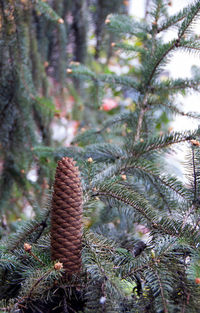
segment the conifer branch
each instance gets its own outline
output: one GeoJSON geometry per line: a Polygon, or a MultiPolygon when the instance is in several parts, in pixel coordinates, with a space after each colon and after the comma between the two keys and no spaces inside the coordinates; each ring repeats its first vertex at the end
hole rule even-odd
{"type": "MultiPolygon", "coordinates": [[[[198,80],[190,79],[177,79],[173,80],[171,79],[164,82],[154,83],[154,84],[151,89],[151,92],[154,93],[158,92],[163,93],[161,92],[171,91],[178,92],[182,90],[189,89],[193,89],[197,91],[199,91],[199,84],[198,80]]],[[[171,92],[170,93],[171,95],[171,92]]]]}
{"type": "Polygon", "coordinates": [[[41,226],[42,230],[41,228],[40,232],[44,230],[44,224],[43,220],[41,223],[40,221],[32,224],[31,223],[29,227],[26,225],[24,233],[22,233],[21,232],[18,234],[19,238],[18,237],[16,238],[17,240],[13,242],[10,243],[10,245],[8,245],[8,251],[14,252],[14,250],[18,248],[30,235],[34,233],[39,230],[41,226]],[[20,237],[20,233],[21,233],[21,235],[20,237]]]}
{"type": "Polygon", "coordinates": [[[184,190],[183,186],[178,186],[174,183],[176,182],[172,180],[172,176],[171,179],[171,181],[169,181],[163,176],[161,176],[161,177],[156,174],[156,170],[155,173],[152,169],[152,171],[145,167],[136,164],[132,166],[127,165],[126,167],[122,168],[122,170],[138,169],[142,171],[148,175],[149,175],[150,179],[151,179],[152,176],[155,180],[156,181],[158,181],[162,184],[160,185],[165,185],[166,187],[170,189],[181,197],[186,198],[186,190],[184,190]]]}
{"type": "MultiPolygon", "coordinates": [[[[157,268],[155,268],[155,273],[158,279],[159,284],[160,288],[161,295],[163,304],[164,313],[168,313],[169,312],[167,308],[167,304],[164,293],[163,285],[159,274],[157,268]]],[[[157,266],[156,264],[155,266],[157,266]]]]}
{"type": "Polygon", "coordinates": [[[196,170],[195,157],[194,152],[195,154],[194,149],[193,147],[192,150],[192,162],[193,176],[193,180],[194,196],[194,200],[193,198],[194,203],[196,202],[197,198],[197,183],[196,170]]]}
{"type": "Polygon", "coordinates": [[[194,20],[197,16],[200,10],[200,4],[198,0],[196,3],[189,8],[190,9],[180,28],[179,33],[178,32],[179,39],[182,38],[185,33],[193,22],[194,20]]]}
{"type": "Polygon", "coordinates": [[[130,120],[135,118],[134,114],[132,113],[122,113],[114,117],[103,123],[104,126],[99,130],[98,129],[97,133],[101,133],[109,127],[112,127],[117,124],[123,124],[121,123],[126,122],[130,120]]]}
{"type": "MultiPolygon", "coordinates": [[[[32,287],[28,294],[25,298],[29,299],[30,297],[31,299],[31,296],[34,291],[34,290],[41,281],[51,273],[54,269],[51,269],[45,273],[43,273],[45,274],[41,276],[35,283],[32,287]]],[[[23,300],[24,302],[24,299],[23,300]]]]}
{"type": "Polygon", "coordinates": [[[185,8],[183,10],[174,15],[168,17],[168,19],[163,22],[163,23],[158,26],[157,31],[159,33],[163,31],[167,30],[171,27],[177,26],[176,24],[181,21],[186,17],[188,10],[189,9],[185,8]]]}
{"type": "Polygon", "coordinates": [[[145,210],[140,206],[136,203],[129,199],[124,197],[124,194],[123,196],[118,194],[113,191],[108,191],[110,190],[105,191],[102,189],[95,193],[95,196],[100,196],[111,197],[119,201],[129,205],[141,213],[150,224],[152,228],[162,231],[164,233],[171,235],[175,235],[174,232],[172,232],[164,227],[159,223],[156,223],[154,220],[154,213],[151,208],[145,210]]]}
{"type": "Polygon", "coordinates": [[[166,44],[164,47],[166,48],[162,50],[164,50],[160,55],[159,51],[156,56],[155,63],[153,65],[153,69],[152,69],[150,74],[145,84],[146,85],[146,89],[150,87],[151,85],[152,79],[153,79],[155,74],[157,70],[157,69],[162,62],[165,57],[175,48],[178,47],[179,43],[180,40],[178,38],[177,40],[173,40],[170,44],[166,44]]]}
{"type": "Polygon", "coordinates": [[[159,186],[156,184],[154,182],[150,176],[150,180],[152,184],[155,188],[163,201],[166,206],[166,207],[169,212],[171,216],[172,212],[172,211],[165,196],[160,190],[159,186]]]}
{"type": "MultiPolygon", "coordinates": [[[[172,134],[167,137],[169,138],[165,138],[167,139],[163,141],[164,138],[160,137],[160,138],[159,142],[154,144],[155,143],[150,144],[147,146],[145,151],[142,151],[142,148],[140,153],[140,151],[134,153],[132,153],[136,155],[134,156],[139,156],[147,153],[151,151],[156,151],[154,150],[162,149],[169,146],[170,145],[180,143],[186,141],[190,141],[192,137],[192,135],[188,135],[179,137],[180,134],[176,133],[172,134]]],[[[142,146],[141,142],[140,144],[137,144],[142,146]]]]}
{"type": "Polygon", "coordinates": [[[200,115],[198,113],[188,112],[184,112],[180,110],[176,107],[172,105],[170,105],[164,104],[165,107],[174,113],[182,116],[187,117],[194,119],[198,119],[198,120],[200,119],[200,115]]]}
{"type": "Polygon", "coordinates": [[[190,206],[185,215],[183,221],[182,225],[181,230],[183,230],[188,221],[188,219],[190,215],[194,209],[193,206],[190,206]]]}

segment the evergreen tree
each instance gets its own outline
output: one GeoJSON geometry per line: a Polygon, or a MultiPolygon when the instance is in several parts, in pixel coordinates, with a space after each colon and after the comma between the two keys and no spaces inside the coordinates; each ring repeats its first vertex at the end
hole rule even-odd
{"type": "MultiPolygon", "coordinates": [[[[200,277],[199,218],[200,135],[199,131],[179,133],[175,132],[155,133],[158,128],[157,113],[169,115],[178,114],[194,118],[200,118],[196,113],[184,113],[175,102],[177,94],[192,90],[199,91],[198,73],[191,79],[162,79],[163,69],[173,54],[180,49],[187,52],[198,52],[200,48],[199,39],[192,33],[192,27],[198,19],[200,10],[200,2],[196,1],[173,16],[168,16],[167,10],[169,3],[163,0],[151,0],[149,6],[146,21],[138,22],[126,15],[109,15],[106,19],[106,27],[121,38],[112,43],[112,47],[128,52],[130,57],[139,59],[138,65],[132,68],[129,75],[98,74],[83,65],[72,64],[68,71],[71,76],[95,85],[97,104],[101,101],[102,94],[109,86],[109,92],[115,93],[117,87],[123,103],[127,94],[133,98],[130,106],[113,109],[112,114],[98,129],[89,129],[79,134],[74,141],[74,146],[54,150],[49,147],[37,147],[37,156],[60,159],[56,172],[52,204],[31,222],[18,222],[17,231],[1,240],[0,260],[1,270],[0,295],[2,312],[146,312],[151,313],[199,312],[200,277]],[[169,168],[165,164],[165,155],[181,144],[189,151],[186,163],[188,180],[185,185],[174,175],[169,174],[169,168]],[[177,30],[175,38],[167,42],[163,40],[162,34],[173,27],[177,30]],[[136,229],[139,225],[145,228],[149,236],[146,241],[138,238],[136,229]],[[70,268],[69,248],[73,231],[73,236],[74,267],[70,268]],[[67,243],[62,245],[62,237],[66,222],[71,230],[65,237],[67,243]],[[80,240],[82,236],[82,256],[80,256],[80,240]],[[72,157],[77,162],[81,178],[75,165],[72,157]],[[82,204],[84,229],[82,234],[82,204]]],[[[106,116],[105,111],[99,110],[98,126],[106,116]]]]}

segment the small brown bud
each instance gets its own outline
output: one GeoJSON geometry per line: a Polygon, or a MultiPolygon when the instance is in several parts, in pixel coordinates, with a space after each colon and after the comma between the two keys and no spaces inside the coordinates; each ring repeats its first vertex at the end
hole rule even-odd
{"type": "Polygon", "coordinates": [[[129,5],[129,1],[128,0],[124,0],[123,3],[126,7],[127,6],[129,5]]]}
{"type": "Polygon", "coordinates": [[[110,19],[108,18],[106,18],[105,23],[105,24],[109,24],[110,23],[110,19]]]}
{"type": "Polygon", "coordinates": [[[20,171],[23,175],[25,172],[25,170],[23,169],[20,171]]]}
{"type": "Polygon", "coordinates": [[[26,252],[30,252],[32,248],[33,247],[29,244],[28,243],[24,243],[24,249],[26,252]]]}
{"type": "Polygon", "coordinates": [[[60,24],[64,24],[64,20],[61,18],[60,18],[56,21],[60,24]]]}
{"type": "Polygon", "coordinates": [[[68,74],[72,73],[72,69],[68,68],[66,71],[68,72],[66,73],[70,73],[68,74]]]}
{"type": "Polygon", "coordinates": [[[80,62],[74,61],[72,61],[71,60],[70,65],[75,65],[76,66],[80,65],[80,62]]]}
{"type": "Polygon", "coordinates": [[[114,42],[112,42],[111,45],[113,47],[117,44],[114,42]]]}
{"type": "Polygon", "coordinates": [[[86,160],[90,163],[94,162],[92,161],[94,160],[90,157],[86,160]]]}
{"type": "Polygon", "coordinates": [[[142,137],[140,140],[141,143],[145,141],[144,140],[142,137]]]}
{"type": "Polygon", "coordinates": [[[92,220],[91,220],[87,218],[83,218],[83,223],[86,228],[89,228],[92,224],[92,220]]]}
{"type": "Polygon", "coordinates": [[[115,225],[119,225],[120,223],[120,219],[116,219],[114,222],[115,225]]]}
{"type": "Polygon", "coordinates": [[[126,180],[127,178],[125,174],[121,175],[122,180],[126,180]]]}
{"type": "Polygon", "coordinates": [[[63,263],[59,262],[58,262],[54,264],[54,268],[55,270],[59,270],[63,269],[63,263]]]}
{"type": "Polygon", "coordinates": [[[195,282],[196,284],[200,284],[200,278],[196,277],[198,278],[195,278],[195,282]]]}
{"type": "Polygon", "coordinates": [[[44,64],[44,68],[47,68],[49,66],[49,62],[47,61],[45,61],[44,64]]]}

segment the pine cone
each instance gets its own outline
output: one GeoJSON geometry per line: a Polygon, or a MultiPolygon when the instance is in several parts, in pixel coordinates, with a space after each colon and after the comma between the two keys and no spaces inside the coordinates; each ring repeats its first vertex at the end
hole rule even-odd
{"type": "Polygon", "coordinates": [[[72,158],[64,157],[58,163],[56,171],[54,186],[54,191],[52,201],[52,205],[51,220],[52,224],[51,229],[51,248],[52,260],[60,261],[68,274],[73,274],[81,271],[81,262],[82,240],[82,191],[78,168],[74,166],[76,165],[72,158]]]}

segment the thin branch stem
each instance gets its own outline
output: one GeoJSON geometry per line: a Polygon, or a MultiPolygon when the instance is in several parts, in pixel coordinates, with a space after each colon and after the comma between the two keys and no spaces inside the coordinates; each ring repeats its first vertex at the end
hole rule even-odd
{"type": "Polygon", "coordinates": [[[139,115],[137,127],[135,138],[135,142],[136,142],[138,141],[140,137],[140,133],[142,128],[143,118],[144,120],[144,115],[147,110],[148,109],[144,108],[146,109],[142,108],[139,115]]]}
{"type": "Polygon", "coordinates": [[[136,128],[135,142],[137,142],[139,140],[142,127],[142,125],[144,117],[145,114],[148,109],[147,107],[147,103],[148,93],[145,93],[143,100],[141,104],[141,108],[138,119],[137,130],[136,128]]]}
{"type": "Polygon", "coordinates": [[[197,197],[197,183],[196,170],[195,159],[194,148],[192,148],[192,161],[193,173],[194,183],[193,181],[194,185],[194,202],[196,201],[197,197]]]}
{"type": "Polygon", "coordinates": [[[175,48],[177,44],[177,40],[175,40],[173,44],[166,50],[160,58],[157,58],[156,64],[155,65],[152,71],[146,84],[146,86],[150,86],[151,82],[156,71],[158,67],[164,58],[165,57],[166,57],[169,52],[175,48]]]}
{"type": "MultiPolygon", "coordinates": [[[[170,189],[174,192],[178,194],[181,197],[185,199],[185,196],[175,188],[161,178],[157,175],[151,171],[146,168],[141,166],[136,165],[134,166],[126,166],[126,167],[121,169],[121,171],[125,170],[138,169],[145,173],[147,176],[148,174],[149,180],[150,178],[152,183],[153,183],[152,178],[153,177],[154,177],[156,181],[157,180],[170,189]]],[[[155,183],[154,186],[156,186],[155,183]]]]}
{"type": "Polygon", "coordinates": [[[158,193],[162,199],[166,206],[168,210],[170,215],[172,214],[172,212],[170,206],[169,207],[168,203],[167,199],[166,199],[164,194],[163,194],[159,188],[159,186],[153,182],[153,180],[150,176],[149,178],[152,184],[156,189],[158,193]]]}
{"type": "Polygon", "coordinates": [[[150,0],[146,0],[145,7],[145,20],[146,20],[148,13],[149,4],[150,0]]]}
{"type": "Polygon", "coordinates": [[[162,143],[157,146],[155,146],[152,144],[151,146],[149,145],[146,150],[147,151],[142,152],[137,154],[136,156],[140,156],[148,152],[153,151],[167,147],[170,145],[179,143],[187,141],[190,141],[191,140],[191,136],[190,135],[184,138],[179,139],[179,138],[175,140],[172,142],[167,141],[167,142],[162,143]]]}
{"type": "Polygon", "coordinates": [[[52,272],[52,269],[49,270],[49,271],[44,274],[44,275],[40,277],[32,287],[27,297],[28,298],[30,298],[36,286],[47,276],[52,272]]]}
{"type": "Polygon", "coordinates": [[[120,197],[120,195],[114,193],[114,192],[105,191],[101,190],[103,191],[99,191],[94,195],[96,196],[101,195],[107,197],[111,197],[115,199],[131,206],[141,213],[151,225],[152,228],[159,230],[162,232],[166,233],[173,236],[175,235],[175,233],[170,231],[170,230],[165,228],[160,224],[154,222],[142,208],[135,204],[131,201],[127,199],[120,197]]]}
{"type": "Polygon", "coordinates": [[[158,280],[160,287],[161,294],[163,305],[164,313],[168,313],[167,305],[166,304],[166,300],[164,295],[164,291],[162,283],[157,269],[156,268],[155,272],[158,279],[158,280]]]}
{"type": "Polygon", "coordinates": [[[31,250],[26,252],[28,253],[37,260],[40,264],[44,266],[45,264],[34,254],[31,250]]]}

